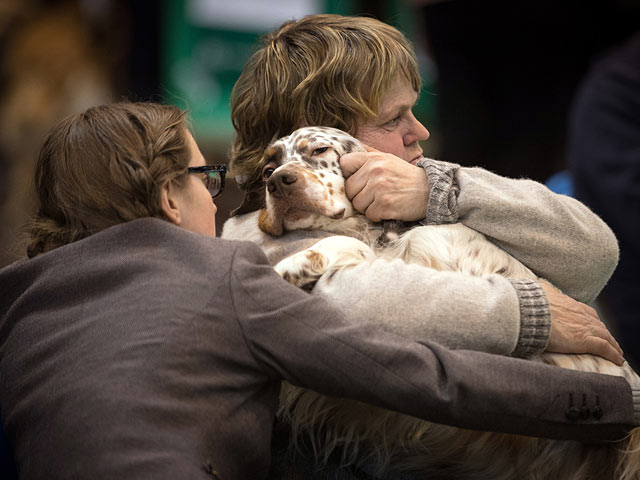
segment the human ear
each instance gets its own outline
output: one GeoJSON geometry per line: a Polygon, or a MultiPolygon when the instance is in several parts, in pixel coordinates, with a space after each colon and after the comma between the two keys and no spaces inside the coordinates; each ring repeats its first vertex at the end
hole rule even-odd
{"type": "Polygon", "coordinates": [[[161,207],[164,213],[171,223],[175,224],[176,226],[180,226],[182,220],[180,208],[180,204],[177,197],[177,191],[176,187],[172,181],[168,180],[163,186],[161,192],[161,207]]]}

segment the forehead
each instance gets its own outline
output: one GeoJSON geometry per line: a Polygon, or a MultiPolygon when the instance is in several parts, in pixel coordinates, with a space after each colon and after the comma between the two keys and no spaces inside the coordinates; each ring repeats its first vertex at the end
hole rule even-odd
{"type": "Polygon", "coordinates": [[[190,157],[189,166],[201,166],[205,165],[205,160],[193,136],[189,131],[185,129],[185,142],[189,151],[190,157]]]}
{"type": "Polygon", "coordinates": [[[397,113],[399,110],[412,108],[418,99],[418,94],[413,88],[410,82],[402,75],[398,74],[388,88],[381,100],[379,110],[378,117],[383,117],[390,114],[397,113]]]}

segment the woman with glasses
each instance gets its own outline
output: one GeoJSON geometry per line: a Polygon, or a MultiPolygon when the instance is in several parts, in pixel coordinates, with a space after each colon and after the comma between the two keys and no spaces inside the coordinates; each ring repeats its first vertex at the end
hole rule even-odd
{"type": "Polygon", "coordinates": [[[509,431],[595,441],[621,438],[635,423],[631,390],[624,379],[557,369],[536,363],[468,351],[453,352],[428,341],[417,343],[380,331],[359,317],[347,318],[321,298],[303,292],[280,279],[256,245],[215,238],[215,198],[224,186],[225,166],[208,166],[185,125],[185,113],[173,107],[150,104],[118,104],[95,107],[62,121],[48,136],[39,155],[35,177],[40,207],[31,229],[28,257],[0,271],[0,414],[21,478],[157,479],[210,478],[229,480],[265,478],[269,469],[271,436],[281,379],[330,395],[350,397],[424,418],[475,429],[502,428],[509,431]],[[569,391],[578,398],[598,399],[605,414],[601,420],[564,420],[569,391]],[[538,395],[540,391],[554,392],[557,402],[538,395]],[[470,397],[476,400],[463,409],[455,407],[470,397]],[[503,385],[489,380],[493,376],[504,380],[503,385]],[[502,391],[508,385],[518,385],[517,390],[502,391]],[[491,406],[499,396],[502,409],[491,406]]]}

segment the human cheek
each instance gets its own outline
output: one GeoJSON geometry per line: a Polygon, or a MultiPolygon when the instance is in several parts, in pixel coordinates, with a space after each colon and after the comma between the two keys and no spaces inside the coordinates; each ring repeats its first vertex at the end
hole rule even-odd
{"type": "Polygon", "coordinates": [[[380,150],[394,155],[402,159],[407,160],[405,157],[405,145],[403,140],[403,136],[398,132],[397,132],[392,135],[388,135],[384,148],[381,148],[380,150]]]}
{"type": "Polygon", "coordinates": [[[385,153],[390,153],[402,158],[403,154],[402,136],[395,132],[380,131],[376,132],[363,132],[355,137],[365,144],[375,149],[385,153]]]}
{"type": "Polygon", "coordinates": [[[206,227],[208,236],[215,237],[216,235],[216,219],[217,207],[213,201],[213,200],[209,195],[209,202],[207,219],[207,223],[208,227],[206,227]]]}
{"type": "Polygon", "coordinates": [[[209,194],[207,197],[205,207],[206,205],[207,216],[209,219],[214,218],[217,212],[217,207],[214,202],[211,196],[209,194]]]}

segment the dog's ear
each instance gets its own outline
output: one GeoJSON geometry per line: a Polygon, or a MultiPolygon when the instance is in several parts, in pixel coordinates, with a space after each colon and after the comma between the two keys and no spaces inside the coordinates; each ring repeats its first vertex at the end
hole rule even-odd
{"type": "Polygon", "coordinates": [[[231,217],[256,211],[264,208],[266,204],[265,201],[265,189],[263,185],[259,185],[258,187],[254,187],[244,193],[245,195],[242,204],[237,208],[230,212],[231,217]]]}
{"type": "Polygon", "coordinates": [[[255,164],[252,170],[252,183],[247,185],[244,198],[242,204],[236,209],[231,212],[230,216],[239,215],[256,211],[266,207],[266,200],[265,185],[261,174],[263,167],[270,161],[278,160],[283,155],[282,147],[275,147],[269,146],[265,151],[259,162],[255,164]]]}
{"type": "Polygon", "coordinates": [[[282,222],[278,223],[274,222],[273,218],[269,215],[267,210],[263,208],[259,211],[258,220],[258,225],[261,230],[266,233],[270,234],[274,236],[281,236],[284,232],[282,222]]]}

